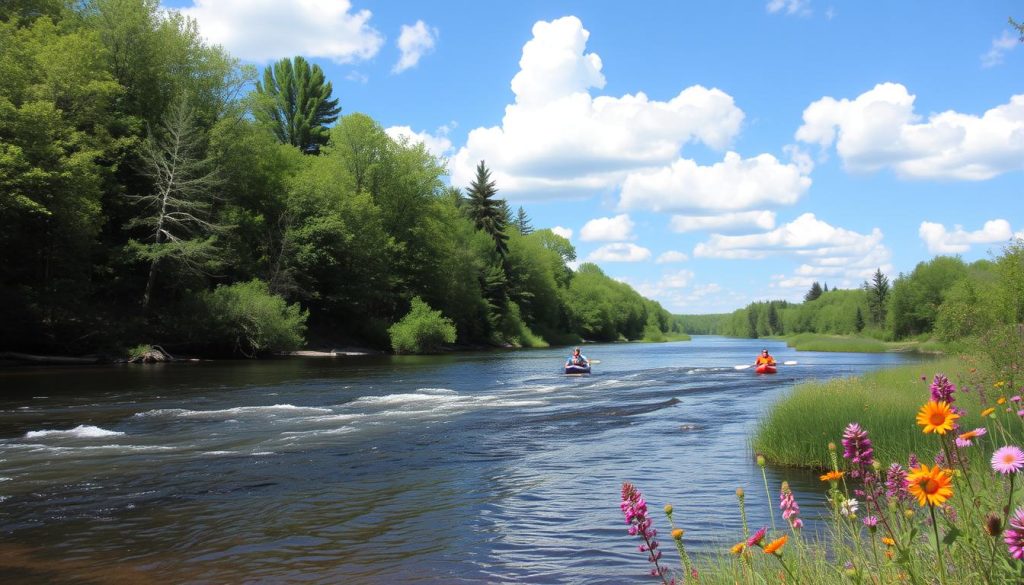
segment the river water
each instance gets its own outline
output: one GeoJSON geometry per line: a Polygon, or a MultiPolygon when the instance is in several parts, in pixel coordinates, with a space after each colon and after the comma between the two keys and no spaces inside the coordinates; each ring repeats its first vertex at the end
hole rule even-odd
{"type": "MultiPolygon", "coordinates": [[[[770,405],[800,381],[850,375],[905,362],[903,355],[794,352],[780,343],[701,336],[681,343],[587,345],[584,353],[600,361],[589,376],[567,377],[560,373],[567,349],[483,352],[431,357],[338,358],[0,371],[0,572],[5,583],[649,583],[645,556],[627,534],[619,506],[621,481],[633,481],[644,491],[663,539],[670,538],[660,507],[672,501],[690,552],[721,550],[741,535],[734,489],[745,487],[751,525],[768,523],[763,482],[748,445],[749,432],[770,405]],[[751,363],[763,345],[781,360],[800,362],[763,376],[732,366],[751,363]]],[[[768,467],[774,507],[781,479],[790,480],[806,517],[821,513],[821,485],[811,473],[768,467]]]]}

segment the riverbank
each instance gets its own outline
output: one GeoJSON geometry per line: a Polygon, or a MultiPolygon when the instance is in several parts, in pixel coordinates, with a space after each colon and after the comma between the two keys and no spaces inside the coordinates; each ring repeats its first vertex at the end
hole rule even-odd
{"type": "Polygon", "coordinates": [[[875,353],[894,352],[911,352],[940,355],[948,351],[947,345],[932,339],[888,342],[870,337],[849,335],[832,335],[812,333],[802,333],[794,335],[775,337],[771,338],[785,341],[788,346],[800,351],[841,352],[875,353]]]}

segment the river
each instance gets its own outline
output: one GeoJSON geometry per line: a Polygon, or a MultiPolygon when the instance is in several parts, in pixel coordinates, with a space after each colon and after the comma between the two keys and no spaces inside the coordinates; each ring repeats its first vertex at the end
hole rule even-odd
{"type": "MultiPolygon", "coordinates": [[[[907,361],[904,355],[795,352],[780,343],[697,335],[691,343],[586,345],[584,354],[601,361],[590,376],[562,376],[566,348],[468,353],[427,357],[329,358],[157,365],[14,369],[0,372],[0,572],[8,583],[588,583],[650,583],[645,558],[627,532],[619,506],[621,482],[631,480],[645,493],[663,540],[670,540],[661,507],[672,501],[690,552],[720,550],[740,537],[735,488],[744,487],[752,526],[768,523],[762,478],[747,441],[759,417],[797,382],[856,374],[907,361]],[[751,363],[762,346],[796,364],[762,376],[732,366],[751,363]]],[[[789,479],[807,518],[821,513],[821,485],[812,474],[768,467],[774,507],[780,480],[789,479]]]]}

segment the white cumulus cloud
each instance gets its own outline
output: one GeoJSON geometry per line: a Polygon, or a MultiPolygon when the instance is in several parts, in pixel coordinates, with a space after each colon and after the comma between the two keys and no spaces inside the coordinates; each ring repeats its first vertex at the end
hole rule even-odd
{"type": "Polygon", "coordinates": [[[392,69],[392,73],[399,73],[416,66],[422,57],[433,50],[439,33],[437,29],[426,25],[424,21],[419,20],[413,25],[402,25],[400,35],[396,43],[401,53],[399,60],[392,69]]]}
{"type": "Polygon", "coordinates": [[[574,231],[570,228],[559,226],[554,227],[550,228],[552,232],[566,239],[571,239],[574,231]]]}
{"type": "Polygon", "coordinates": [[[833,273],[842,277],[844,286],[862,281],[880,267],[885,271],[891,271],[890,261],[891,253],[884,245],[882,232],[877,227],[869,234],[863,234],[842,228],[835,227],[817,218],[811,213],[805,213],[789,223],[767,232],[755,234],[730,236],[717,234],[712,235],[708,241],[697,244],[694,250],[694,257],[730,259],[761,259],[784,254],[802,259],[808,267],[801,276],[806,275],[808,269],[832,273],[829,269],[840,269],[833,273]]]}
{"type": "Polygon", "coordinates": [[[623,262],[640,262],[650,259],[651,253],[649,249],[630,243],[611,243],[603,246],[592,252],[588,257],[588,261],[623,262]]]}
{"type": "Polygon", "coordinates": [[[996,219],[985,222],[981,229],[970,232],[964,230],[962,226],[956,224],[951,232],[944,225],[925,221],[920,224],[919,235],[926,245],[929,252],[935,254],[957,254],[967,252],[972,244],[1006,243],[1015,236],[1008,221],[1003,219],[996,219]]]}
{"type": "Polygon", "coordinates": [[[899,83],[883,83],[851,100],[825,97],[808,105],[803,114],[803,123],[795,134],[798,140],[828,148],[834,145],[846,168],[854,172],[873,172],[890,167],[900,177],[919,179],[985,180],[1006,172],[1024,168],[1024,95],[1013,95],[1008,103],[989,109],[980,116],[950,111],[932,114],[925,120],[914,111],[915,96],[899,83]]]}
{"type": "Polygon", "coordinates": [[[369,59],[376,55],[384,41],[383,36],[369,24],[372,14],[368,9],[353,11],[349,0],[193,0],[193,5],[179,9],[181,13],[196,20],[202,35],[212,43],[222,45],[233,55],[245,60],[261,63],[297,55],[329,59],[338,63],[348,63],[369,59]]]}
{"type": "Polygon", "coordinates": [[[670,226],[673,231],[680,233],[696,231],[713,231],[719,233],[753,228],[768,230],[775,228],[776,213],[769,211],[750,211],[744,212],[726,213],[721,215],[705,216],[673,215],[670,221],[670,226]]]}
{"type": "Polygon", "coordinates": [[[580,231],[580,239],[583,241],[621,241],[631,239],[634,222],[629,218],[628,214],[623,214],[612,217],[596,218],[589,221],[584,225],[580,231]]]}
{"type": "Polygon", "coordinates": [[[670,250],[663,253],[657,258],[656,263],[660,264],[684,262],[690,258],[685,253],[673,250],[670,250]]]}
{"type": "Polygon", "coordinates": [[[485,159],[503,193],[512,197],[577,196],[618,188],[629,172],[669,164],[677,158],[684,143],[699,142],[719,151],[726,148],[737,135],[744,117],[731,96],[720,90],[696,86],[686,88],[667,101],[652,100],[642,92],[620,96],[592,96],[589,91],[605,87],[600,56],[585,51],[589,33],[577,17],[569,16],[548,22],[540,21],[533,26],[533,36],[523,47],[520,70],[510,82],[516,100],[507,106],[500,126],[476,128],[469,132],[466,144],[452,159],[452,184],[465,185],[472,180],[476,163],[485,159]]]}
{"type": "Polygon", "coordinates": [[[680,158],[669,166],[654,170],[638,171],[630,174],[623,183],[619,209],[645,209],[653,211],[713,210],[741,210],[763,205],[794,204],[811,186],[811,179],[803,174],[797,163],[785,164],[769,153],[746,159],[734,152],[727,152],[722,162],[703,167],[692,160],[680,158]]]}
{"type": "Polygon", "coordinates": [[[410,126],[394,126],[385,129],[385,132],[393,139],[398,142],[406,141],[410,144],[422,143],[428,151],[438,158],[447,157],[452,148],[452,142],[447,136],[449,131],[446,126],[442,126],[434,135],[427,132],[415,132],[410,126]]]}

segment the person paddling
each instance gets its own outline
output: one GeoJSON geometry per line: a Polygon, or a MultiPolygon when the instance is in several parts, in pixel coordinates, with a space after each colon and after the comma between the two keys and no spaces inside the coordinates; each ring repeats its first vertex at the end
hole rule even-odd
{"type": "Polygon", "coordinates": [[[775,366],[776,362],[774,358],[770,355],[767,349],[763,349],[761,353],[756,360],[754,364],[756,366],[764,365],[775,366]]]}
{"type": "Polygon", "coordinates": [[[572,354],[567,361],[565,366],[582,366],[584,367],[589,366],[589,361],[586,357],[582,355],[579,347],[575,347],[572,354]]]}

